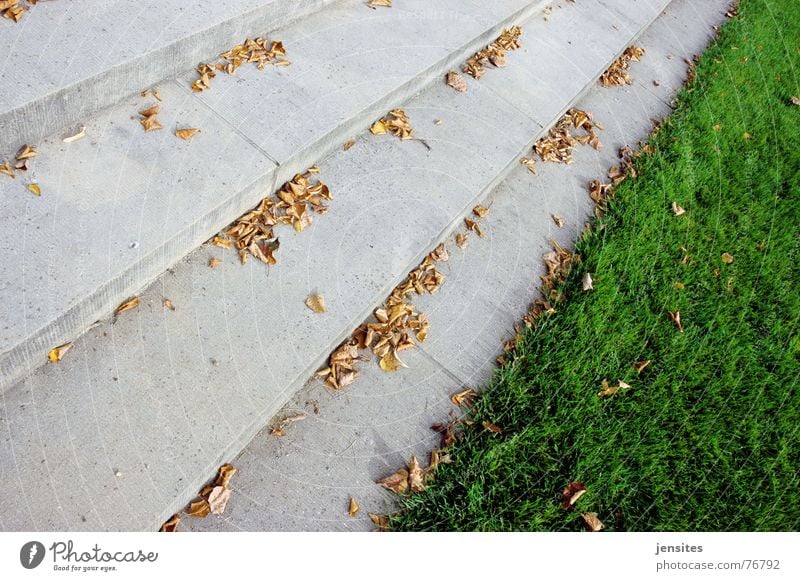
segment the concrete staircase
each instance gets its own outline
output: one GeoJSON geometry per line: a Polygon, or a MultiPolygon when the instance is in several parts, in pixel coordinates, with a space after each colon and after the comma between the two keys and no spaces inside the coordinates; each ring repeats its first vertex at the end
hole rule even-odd
{"type": "MultiPolygon", "coordinates": [[[[333,350],[519,161],[539,138],[670,2],[663,0],[553,2],[506,0],[500,2],[403,0],[390,9],[371,10],[361,1],[305,2],[281,13],[280,28],[271,32],[267,17],[283,2],[235,2],[242,14],[218,13],[207,30],[201,22],[145,55],[132,51],[57,86],[41,87],[18,102],[0,94],[0,122],[3,151],[16,151],[20,140],[36,140],[39,152],[27,173],[13,181],[0,174],[0,250],[2,409],[0,416],[0,467],[8,490],[0,501],[0,526],[5,530],[152,530],[187,503],[220,464],[233,458],[306,381],[333,350]],[[302,234],[283,229],[277,265],[269,268],[253,259],[243,268],[234,252],[201,244],[292,176],[317,161],[333,196],[329,211],[302,234]],[[181,64],[182,70],[211,57],[234,35],[283,40],[291,66],[261,71],[243,66],[234,76],[218,74],[208,92],[192,93],[193,71],[163,80],[141,76],[160,91],[162,132],[143,133],[136,113],[156,101],[137,94],[144,87],[130,70],[157,70],[162,78],[176,73],[150,63],[209,34],[208,54],[181,64]],[[442,77],[512,24],[523,26],[522,48],[507,55],[507,67],[489,71],[462,94],[444,85],[442,77]],[[406,141],[365,132],[373,121],[395,106],[403,106],[419,139],[406,141]],[[56,95],[77,86],[108,98],[72,106],[56,95]],[[70,340],[76,344],[61,363],[44,365],[48,349],[70,340]],[[316,291],[326,295],[328,312],[318,316],[305,308],[304,299],[316,291]],[[87,126],[87,138],[65,145],[60,130],[74,123],[87,126]],[[111,319],[115,306],[135,293],[142,299],[138,308],[111,319]],[[201,133],[186,143],[173,136],[175,127],[201,127],[201,133]],[[69,110],[57,121],[41,121],[57,101],[69,110]],[[24,188],[30,181],[40,184],[42,197],[34,197],[24,188]],[[18,120],[31,114],[41,133],[18,120]],[[223,260],[216,270],[206,266],[211,256],[223,260]],[[127,78],[108,72],[128,67],[127,78]],[[341,145],[352,138],[356,143],[345,152],[341,145]],[[247,6],[261,16],[248,20],[247,6]],[[163,308],[165,297],[177,308],[163,308]]],[[[39,5],[26,16],[59,9],[56,2],[39,5]]],[[[111,8],[101,28],[121,17],[111,8]]],[[[6,90],[12,68],[1,70],[6,90]]],[[[13,73],[30,78],[31,66],[13,73]]]]}

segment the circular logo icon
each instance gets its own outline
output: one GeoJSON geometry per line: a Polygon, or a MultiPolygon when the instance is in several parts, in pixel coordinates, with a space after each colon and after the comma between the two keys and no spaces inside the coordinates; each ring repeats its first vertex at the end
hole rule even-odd
{"type": "Polygon", "coordinates": [[[30,541],[23,545],[20,551],[20,561],[23,567],[27,569],[33,569],[40,565],[44,558],[45,554],[45,547],[41,542],[35,541],[30,541]]]}

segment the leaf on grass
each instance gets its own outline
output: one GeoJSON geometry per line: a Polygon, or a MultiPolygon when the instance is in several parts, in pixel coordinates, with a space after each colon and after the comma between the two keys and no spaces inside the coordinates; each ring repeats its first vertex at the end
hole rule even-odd
{"type": "Polygon", "coordinates": [[[726,252],[724,252],[721,256],[721,260],[726,264],[730,264],[734,262],[734,258],[730,253],[726,252]]]}
{"type": "Polygon", "coordinates": [[[790,99],[790,101],[793,105],[798,106],[800,106],[800,97],[794,96],[793,95],[790,99]]]}
{"type": "Polygon", "coordinates": [[[668,313],[671,319],[680,332],[684,331],[681,321],[681,316],[679,311],[672,312],[670,310],[668,313]]]}
{"type": "Polygon", "coordinates": [[[27,189],[32,193],[37,196],[41,196],[41,190],[40,186],[36,183],[32,183],[27,185],[27,189]]]}
{"type": "Polygon", "coordinates": [[[63,143],[71,143],[80,140],[86,136],[86,126],[82,125],[79,131],[69,136],[62,139],[63,143]]]}
{"type": "Polygon", "coordinates": [[[228,487],[218,485],[213,488],[208,498],[208,502],[211,514],[222,515],[231,496],[231,491],[228,487]]]}
{"type": "Polygon", "coordinates": [[[6,162],[7,163],[0,164],[0,173],[6,174],[12,178],[15,178],[12,167],[6,162]]]}
{"type": "Polygon", "coordinates": [[[581,481],[574,481],[564,488],[562,492],[562,508],[567,509],[571,509],[582,495],[586,493],[586,487],[581,481]]]}
{"type": "Polygon", "coordinates": [[[588,530],[592,532],[598,532],[605,528],[603,524],[598,517],[597,513],[593,512],[589,512],[581,515],[588,530]]]}
{"type": "Polygon", "coordinates": [[[445,80],[446,80],[446,84],[453,88],[457,91],[461,92],[465,92],[467,89],[467,85],[466,80],[462,76],[452,70],[451,72],[447,73],[445,80]]]}
{"type": "Polygon", "coordinates": [[[64,355],[68,351],[73,347],[73,343],[67,343],[54,348],[48,353],[48,360],[52,363],[57,363],[61,361],[64,355]]]}
{"type": "Polygon", "coordinates": [[[305,302],[307,307],[311,310],[316,313],[322,313],[326,312],[326,305],[325,300],[323,295],[319,294],[315,294],[308,297],[305,302]]]}
{"type": "Polygon", "coordinates": [[[209,503],[204,497],[198,500],[191,503],[185,511],[187,515],[197,518],[204,518],[210,514],[211,510],[209,503]]]}
{"type": "Polygon", "coordinates": [[[424,480],[425,472],[420,466],[416,457],[413,454],[408,464],[408,484],[411,492],[422,492],[426,488],[424,480]]]}
{"type": "Polygon", "coordinates": [[[140,302],[139,297],[133,297],[119,305],[115,311],[115,314],[118,315],[124,312],[135,308],[139,306],[140,302]]]}
{"type": "Polygon", "coordinates": [[[175,135],[183,140],[188,140],[192,138],[196,134],[201,130],[197,128],[183,128],[185,129],[176,130],[175,135]]]}
{"type": "Polygon", "coordinates": [[[588,272],[583,275],[582,282],[582,287],[584,291],[588,291],[593,290],[593,280],[590,274],[588,272]]]}
{"type": "Polygon", "coordinates": [[[408,489],[408,479],[409,473],[404,467],[396,472],[387,477],[377,481],[378,484],[398,494],[404,494],[408,489]]]}
{"type": "Polygon", "coordinates": [[[483,421],[482,426],[487,430],[494,433],[498,434],[502,434],[503,432],[502,428],[488,421],[483,421]]]}
{"type": "Polygon", "coordinates": [[[370,130],[373,135],[382,135],[387,133],[387,129],[383,122],[379,120],[374,123],[371,127],[370,130]]]}
{"type": "Polygon", "coordinates": [[[748,133],[750,132],[747,132],[743,133],[743,139],[748,140],[752,139],[752,134],[748,133]]]}
{"type": "Polygon", "coordinates": [[[180,518],[179,514],[175,514],[163,524],[159,530],[159,532],[176,532],[181,519],[180,518]]]}
{"type": "Polygon", "coordinates": [[[671,203],[672,210],[675,216],[679,216],[683,215],[686,211],[686,210],[674,201],[671,203]]]}
{"type": "Polygon", "coordinates": [[[353,497],[350,497],[350,499],[348,511],[349,516],[352,517],[356,516],[360,509],[359,505],[353,497]]]}
{"type": "Polygon", "coordinates": [[[645,360],[639,361],[633,364],[633,368],[639,375],[651,362],[651,360],[647,359],[649,360],[645,360]]]}

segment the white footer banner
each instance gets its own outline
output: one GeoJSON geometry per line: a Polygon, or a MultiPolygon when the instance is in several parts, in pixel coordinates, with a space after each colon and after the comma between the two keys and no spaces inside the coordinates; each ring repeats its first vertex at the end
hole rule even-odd
{"type": "Polygon", "coordinates": [[[528,579],[623,579],[800,579],[800,533],[372,533],[0,533],[0,580],[33,579],[171,579],[277,579],[340,578],[374,580],[382,578],[507,580],[528,579]]]}

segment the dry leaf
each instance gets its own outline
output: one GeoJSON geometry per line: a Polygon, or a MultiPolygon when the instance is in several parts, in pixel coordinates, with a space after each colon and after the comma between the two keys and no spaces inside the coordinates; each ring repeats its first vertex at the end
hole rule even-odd
{"type": "Polygon", "coordinates": [[[468,230],[476,232],[480,238],[484,238],[484,233],[477,222],[468,218],[464,218],[465,224],[468,230]]]}
{"type": "Polygon", "coordinates": [[[208,501],[203,498],[199,499],[199,500],[192,502],[186,510],[186,514],[193,517],[198,518],[205,518],[211,512],[211,508],[208,501]]]}
{"type": "Polygon", "coordinates": [[[0,164],[0,173],[6,174],[12,178],[15,178],[12,167],[6,162],[7,163],[0,164]]]}
{"type": "Polygon", "coordinates": [[[413,130],[410,125],[408,117],[403,109],[395,108],[382,118],[371,126],[370,131],[375,135],[385,134],[389,132],[400,139],[404,140],[412,138],[413,130]]]}
{"type": "Polygon", "coordinates": [[[323,295],[318,294],[308,296],[305,302],[306,306],[311,310],[316,313],[322,313],[326,312],[326,304],[323,295]]]}
{"type": "Polygon", "coordinates": [[[381,480],[377,481],[378,484],[399,494],[404,494],[408,489],[408,480],[409,474],[407,470],[403,468],[381,480]]]}
{"type": "Polygon", "coordinates": [[[450,399],[453,404],[457,406],[464,406],[471,407],[474,401],[478,394],[471,388],[467,388],[463,390],[455,393],[451,395],[450,399]]]}
{"type": "Polygon", "coordinates": [[[462,249],[465,249],[468,245],[468,238],[466,234],[462,233],[457,233],[455,239],[456,244],[462,249]]]}
{"type": "Polygon", "coordinates": [[[564,489],[562,493],[562,508],[569,509],[573,507],[578,500],[586,491],[585,485],[582,482],[576,481],[571,483],[566,487],[564,489]]]}
{"type": "Polygon", "coordinates": [[[159,532],[177,532],[177,529],[180,522],[180,516],[177,514],[175,514],[163,524],[159,530],[159,532]]]}
{"type": "Polygon", "coordinates": [[[449,260],[449,254],[444,243],[440,243],[430,254],[431,259],[437,262],[445,262],[449,260]]]}
{"type": "Polygon", "coordinates": [[[350,497],[350,499],[348,511],[349,516],[352,517],[356,516],[360,509],[359,505],[353,497],[350,497]]]}
{"type": "Polygon", "coordinates": [[[674,312],[668,312],[671,319],[680,332],[683,332],[683,326],[682,326],[680,313],[681,312],[678,311],[674,312]]]}
{"type": "Polygon", "coordinates": [[[500,36],[491,44],[480,50],[470,57],[462,68],[462,71],[468,74],[477,80],[485,73],[486,67],[490,64],[496,67],[501,67],[505,65],[505,55],[507,51],[515,50],[521,46],[519,39],[522,33],[522,28],[518,26],[513,26],[508,29],[504,29],[500,36]]]}
{"type": "Polygon", "coordinates": [[[602,382],[602,390],[598,394],[599,397],[608,397],[612,396],[617,393],[621,389],[625,390],[631,388],[631,386],[623,381],[619,380],[617,386],[610,386],[605,378],[602,382]]]}
{"type": "Polygon", "coordinates": [[[115,314],[118,315],[124,312],[135,308],[139,306],[140,302],[139,297],[133,297],[119,305],[115,311],[115,314]]]}
{"type": "Polygon", "coordinates": [[[443,120],[439,119],[437,119],[433,121],[434,125],[439,126],[443,124],[443,120]]]}
{"type": "Polygon", "coordinates": [[[582,282],[582,287],[584,291],[588,291],[593,290],[593,280],[590,274],[588,272],[583,275],[582,282]]]}
{"type": "Polygon", "coordinates": [[[397,356],[395,352],[390,351],[381,358],[379,364],[382,370],[389,372],[393,372],[398,370],[401,368],[408,367],[397,356]]]}
{"type": "Polygon", "coordinates": [[[237,473],[237,469],[230,464],[224,464],[219,468],[219,472],[218,476],[216,480],[216,485],[225,487],[229,487],[228,486],[232,477],[237,473]]]}
{"type": "Polygon", "coordinates": [[[196,128],[186,128],[184,129],[176,130],[175,133],[176,136],[184,140],[188,140],[192,138],[196,133],[200,132],[200,129],[196,128]]]}
{"type": "Polygon", "coordinates": [[[598,517],[597,513],[593,512],[589,512],[581,515],[588,530],[592,532],[598,532],[605,528],[603,524],[598,517]]]}
{"type": "Polygon", "coordinates": [[[41,196],[41,191],[40,186],[36,183],[32,183],[27,185],[27,189],[32,193],[37,196],[41,196]]]}
{"type": "Polygon", "coordinates": [[[502,434],[503,432],[502,428],[492,423],[487,421],[483,421],[482,426],[487,430],[494,433],[498,434],[502,434]]]}
{"type": "Polygon", "coordinates": [[[389,528],[389,520],[388,516],[384,515],[379,515],[372,513],[367,513],[371,521],[377,526],[379,531],[387,531],[389,528]]]}
{"type": "Polygon", "coordinates": [[[752,135],[748,132],[744,132],[746,133],[743,133],[743,139],[747,139],[746,140],[752,139],[752,135]]]}
{"type": "Polygon", "coordinates": [[[793,95],[790,99],[790,101],[793,105],[798,106],[800,106],[800,97],[794,96],[793,95]]]}
{"type": "Polygon", "coordinates": [[[65,353],[73,347],[73,343],[67,343],[60,346],[53,348],[48,354],[48,360],[52,363],[57,363],[61,361],[65,353]]]}
{"type": "Polygon", "coordinates": [[[373,135],[380,135],[388,133],[386,127],[381,120],[377,121],[371,126],[370,130],[373,135]]]}
{"type": "Polygon", "coordinates": [[[425,472],[422,470],[416,457],[413,454],[408,464],[408,484],[411,492],[421,492],[425,490],[425,485],[424,480],[425,472]]]}
{"type": "Polygon", "coordinates": [[[564,221],[562,217],[558,215],[551,215],[553,221],[557,227],[562,228],[564,225],[564,221]]]}
{"type": "Polygon", "coordinates": [[[16,161],[21,161],[35,157],[39,154],[34,147],[29,145],[24,145],[17,153],[15,157],[16,161]]]}
{"type": "Polygon", "coordinates": [[[174,305],[171,301],[170,299],[166,298],[164,299],[163,300],[163,306],[168,309],[172,311],[175,311],[176,309],[174,305]]]}
{"type": "Polygon", "coordinates": [[[82,125],[79,131],[74,134],[64,138],[61,140],[65,143],[71,143],[80,140],[86,136],[86,126],[82,125]]]}
{"type": "Polygon", "coordinates": [[[674,201],[672,203],[672,210],[675,216],[679,216],[685,213],[686,211],[684,208],[679,205],[674,201]]]}
{"type": "Polygon", "coordinates": [[[231,491],[229,488],[222,486],[215,486],[208,497],[208,502],[211,514],[222,515],[231,496],[231,491]]]}
{"type": "Polygon", "coordinates": [[[370,0],[367,5],[371,8],[376,9],[374,8],[381,7],[392,7],[392,0],[370,0]]]}
{"type": "Polygon", "coordinates": [[[641,373],[651,362],[651,360],[647,359],[649,360],[645,360],[639,361],[633,364],[633,368],[637,373],[641,373]]]}
{"type": "Polygon", "coordinates": [[[472,211],[476,216],[480,218],[484,218],[489,212],[489,208],[485,207],[481,205],[478,205],[474,207],[472,211]]]}
{"type": "Polygon", "coordinates": [[[219,266],[222,262],[219,258],[215,257],[211,257],[208,262],[208,266],[211,268],[215,268],[219,266]]]}
{"type": "Polygon", "coordinates": [[[521,165],[527,166],[529,172],[537,176],[536,163],[533,158],[522,157],[519,161],[521,165]]]}
{"type": "Polygon", "coordinates": [[[467,89],[467,85],[466,80],[462,76],[455,72],[451,71],[452,72],[447,73],[445,80],[446,84],[453,88],[457,91],[461,92],[465,92],[467,89]]]}
{"type": "Polygon", "coordinates": [[[343,148],[344,151],[348,151],[355,143],[355,141],[353,140],[348,140],[348,141],[344,143],[343,148]]]}
{"type": "Polygon", "coordinates": [[[721,256],[721,260],[726,264],[730,264],[734,262],[734,258],[730,253],[726,252],[724,252],[721,256]]]}

